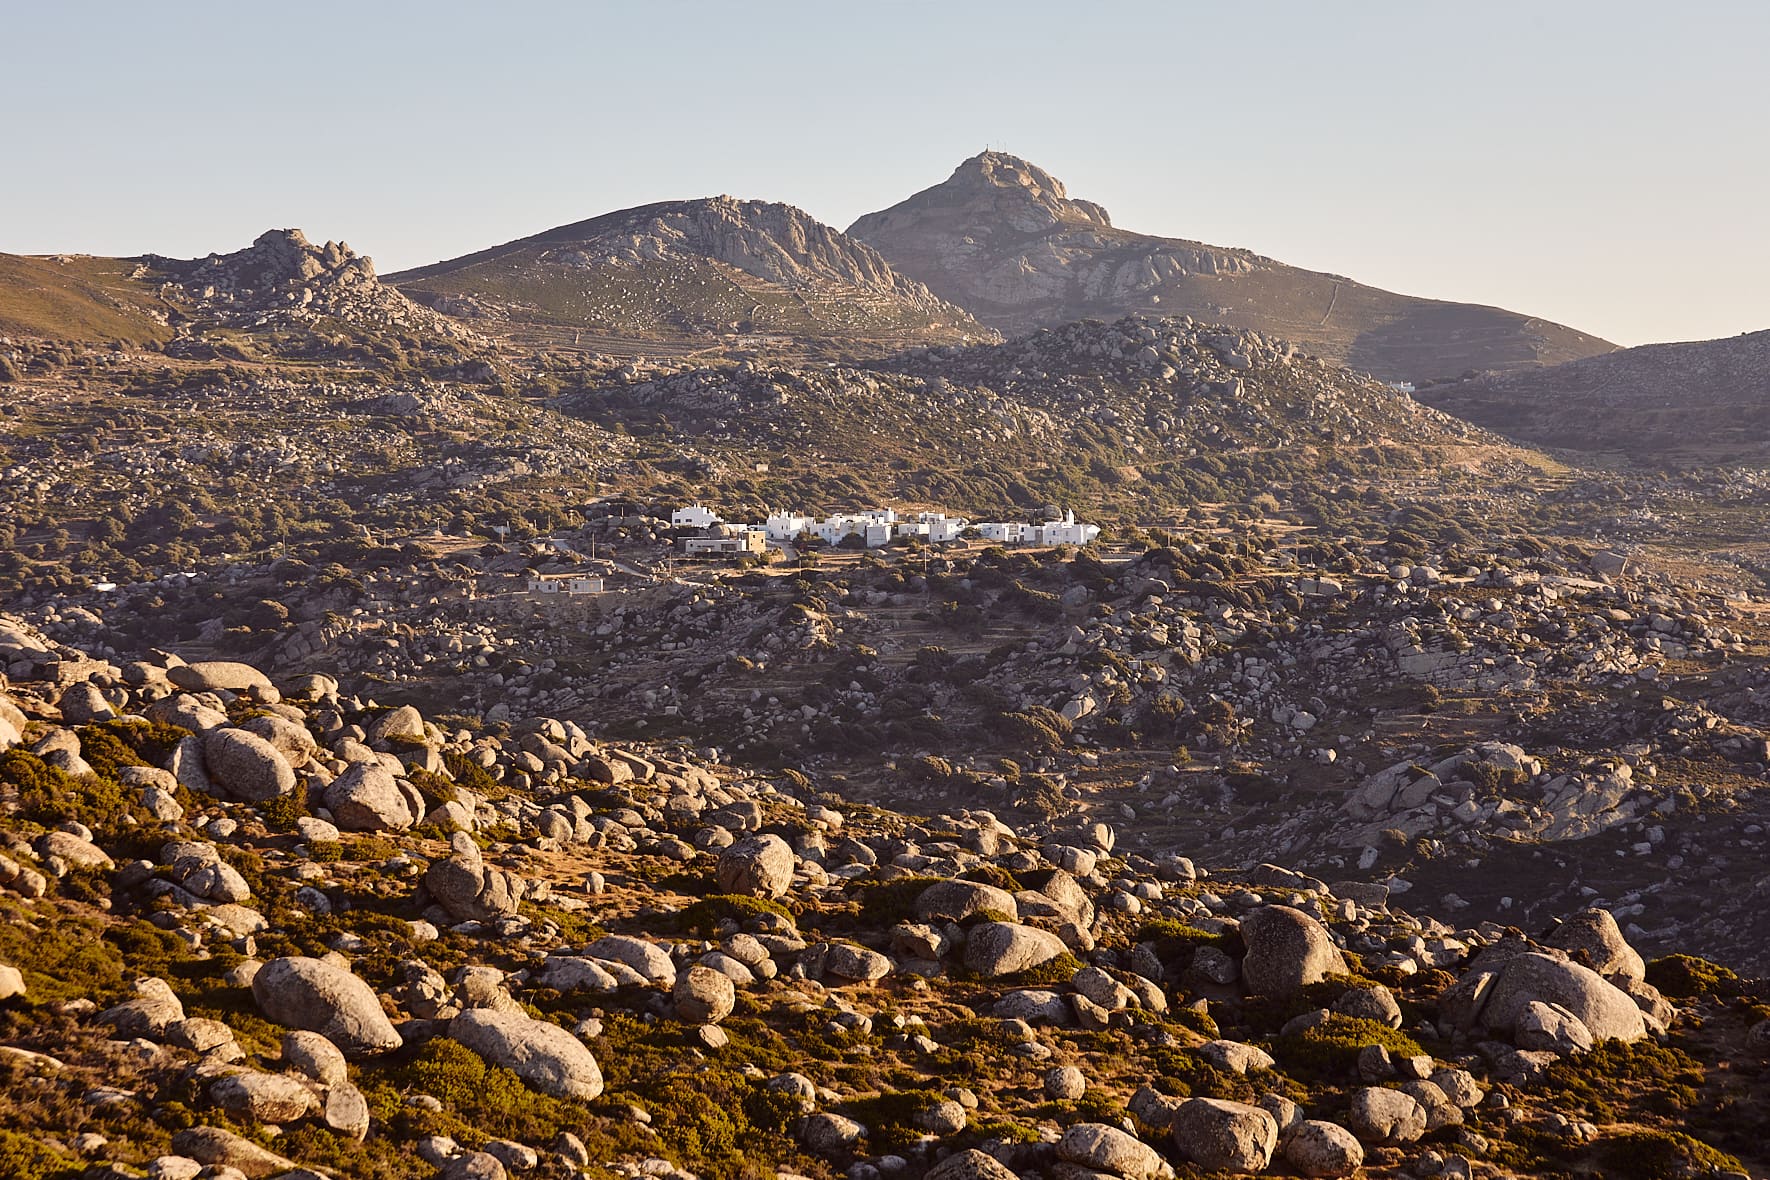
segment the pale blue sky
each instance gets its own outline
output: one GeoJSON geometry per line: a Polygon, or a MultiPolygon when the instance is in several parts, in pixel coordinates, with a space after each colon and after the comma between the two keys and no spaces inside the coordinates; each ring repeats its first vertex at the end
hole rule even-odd
{"type": "Polygon", "coordinates": [[[0,251],[195,254],[238,248],[267,227],[294,225],[373,255],[383,271],[415,266],[628,205],[721,193],[788,201],[837,226],[938,181],[986,143],[1030,158],[1130,228],[1235,246],[1408,293],[1499,304],[1629,343],[1713,337],[1770,327],[1770,5],[1759,0],[1643,3],[1587,0],[1091,2],[521,3],[66,0],[0,0],[7,51],[0,82],[0,251]]]}

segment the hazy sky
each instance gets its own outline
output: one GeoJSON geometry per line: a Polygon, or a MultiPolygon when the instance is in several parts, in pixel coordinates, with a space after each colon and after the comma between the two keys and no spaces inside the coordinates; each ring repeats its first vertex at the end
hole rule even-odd
{"type": "Polygon", "coordinates": [[[1239,247],[1403,292],[1503,305],[1631,344],[1770,329],[1770,2],[1364,1],[806,2],[484,3],[0,0],[7,49],[0,96],[0,251],[196,255],[239,248],[267,227],[293,225],[372,255],[383,272],[426,263],[629,205],[722,193],[788,201],[837,226],[937,182],[987,144],[1040,164],[1127,228],[1239,247]]]}

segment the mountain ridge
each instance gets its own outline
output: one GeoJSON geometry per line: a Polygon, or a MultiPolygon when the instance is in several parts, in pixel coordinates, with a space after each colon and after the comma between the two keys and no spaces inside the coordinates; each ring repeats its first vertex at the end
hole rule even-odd
{"type": "Polygon", "coordinates": [[[654,337],[663,342],[711,343],[722,336],[773,336],[826,342],[884,336],[893,344],[955,342],[994,336],[961,309],[935,296],[924,284],[899,275],[879,253],[791,205],[721,196],[650,204],[601,215],[392,276],[392,282],[421,301],[469,318],[535,328],[590,330],[609,336],[654,337]]]}
{"type": "Polygon", "coordinates": [[[1113,318],[1126,313],[1184,314],[1289,338],[1321,356],[1393,381],[1416,381],[1476,370],[1525,368],[1609,351],[1614,345],[1562,325],[1497,308],[1426,299],[1379,290],[1340,276],[1293,267],[1251,251],[1115,228],[1102,205],[1069,197],[1061,181],[1037,166],[1006,153],[984,152],[963,162],[947,180],[853,222],[848,233],[876,247],[893,265],[1009,336],[1079,318],[1113,318]]]}
{"type": "Polygon", "coordinates": [[[1484,376],[1422,389],[1421,400],[1493,430],[1540,444],[1579,450],[1618,450],[1634,453],[1684,448],[1745,448],[1760,452],[1770,445],[1770,329],[1710,340],[1642,345],[1534,371],[1484,376]]]}

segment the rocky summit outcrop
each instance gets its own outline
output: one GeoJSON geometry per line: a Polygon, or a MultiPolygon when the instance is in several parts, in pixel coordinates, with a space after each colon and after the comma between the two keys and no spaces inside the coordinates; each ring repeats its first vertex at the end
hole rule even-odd
{"type": "Polygon", "coordinates": [[[904,343],[986,339],[995,335],[962,310],[897,272],[876,250],[789,205],[724,197],[660,203],[612,213],[394,276],[392,281],[413,297],[494,331],[534,333],[616,349],[620,340],[712,344],[729,337],[775,337],[803,343],[890,339],[904,343]]]}
{"type": "Polygon", "coordinates": [[[1137,233],[1114,227],[1102,206],[1069,197],[1062,183],[1041,168],[1004,152],[986,151],[962,163],[948,180],[888,208],[859,218],[847,232],[877,248],[896,268],[1009,335],[1087,317],[1112,318],[1131,312],[1188,315],[1292,339],[1308,351],[1398,381],[1453,375],[1468,370],[1527,368],[1607,352],[1614,346],[1574,330],[1497,308],[1435,301],[1385,292],[1339,276],[1302,270],[1247,251],[1137,233]]]}
{"type": "Polygon", "coordinates": [[[215,344],[205,336],[213,328],[249,329],[262,334],[281,328],[284,338],[276,347],[288,355],[305,355],[320,345],[289,337],[304,335],[323,324],[406,336],[453,347],[473,343],[473,333],[458,323],[416,303],[378,278],[372,261],[341,242],[311,243],[298,228],[268,230],[243,250],[188,260],[146,254],[137,260],[143,280],[157,280],[184,311],[174,326],[179,336],[165,347],[171,353],[200,360],[217,355],[215,344]]]}

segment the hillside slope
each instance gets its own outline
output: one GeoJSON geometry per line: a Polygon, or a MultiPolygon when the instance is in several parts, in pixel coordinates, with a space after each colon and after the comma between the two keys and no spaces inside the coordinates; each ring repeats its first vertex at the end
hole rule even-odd
{"type": "Polygon", "coordinates": [[[168,318],[173,309],[157,294],[146,267],[134,260],[75,255],[31,256],[0,254],[0,335],[97,343],[116,341],[138,346],[163,343],[174,336],[168,318]]]}
{"type": "Polygon", "coordinates": [[[1069,197],[1060,181],[1023,159],[988,151],[962,163],[948,180],[856,221],[847,232],[878,249],[895,267],[1004,333],[1015,334],[1084,317],[1113,318],[1129,312],[1192,316],[1292,339],[1311,352],[1391,380],[1415,381],[1475,370],[1514,370],[1606,352],[1614,346],[1569,328],[1498,308],[1429,300],[1378,290],[1338,276],[1298,269],[1246,251],[1115,229],[1104,207],[1069,197]]]}
{"type": "Polygon", "coordinates": [[[453,368],[472,358],[477,342],[473,333],[446,317],[416,304],[378,279],[372,261],[341,242],[310,243],[299,229],[272,229],[240,251],[185,260],[150,254],[129,258],[0,255],[0,333],[52,345],[114,343],[158,350],[183,359],[341,361],[400,364],[421,359],[426,369],[453,368]]]}
{"type": "Polygon", "coordinates": [[[897,274],[877,252],[788,205],[719,197],[625,209],[392,277],[412,297],[518,340],[656,354],[772,339],[801,343],[882,342],[888,346],[991,338],[994,334],[914,281],[897,274]]]}
{"type": "MultiPolygon", "coordinates": [[[[1541,458],[1347,369],[1299,356],[1289,343],[1188,320],[1127,317],[1111,324],[1087,320],[998,345],[913,350],[864,366],[746,364],[661,374],[635,373],[569,393],[557,400],[558,408],[671,448],[671,466],[764,505],[890,502],[947,505],[976,512],[1031,512],[1047,505],[1089,504],[1101,519],[1150,520],[1193,511],[1201,501],[1237,501],[1271,488],[1315,499],[1327,485],[1358,477],[1443,479],[1445,471],[1541,462],[1541,458]]],[[[690,485],[654,488],[661,495],[694,494],[690,485]]]]}
{"type": "Polygon", "coordinates": [[[1500,432],[1541,445],[1590,450],[1618,450],[1642,456],[1683,452],[1709,459],[1727,459],[1762,453],[1770,443],[1770,334],[1769,330],[1725,339],[1637,347],[1535,371],[1489,375],[1421,390],[1422,400],[1500,432]]]}

